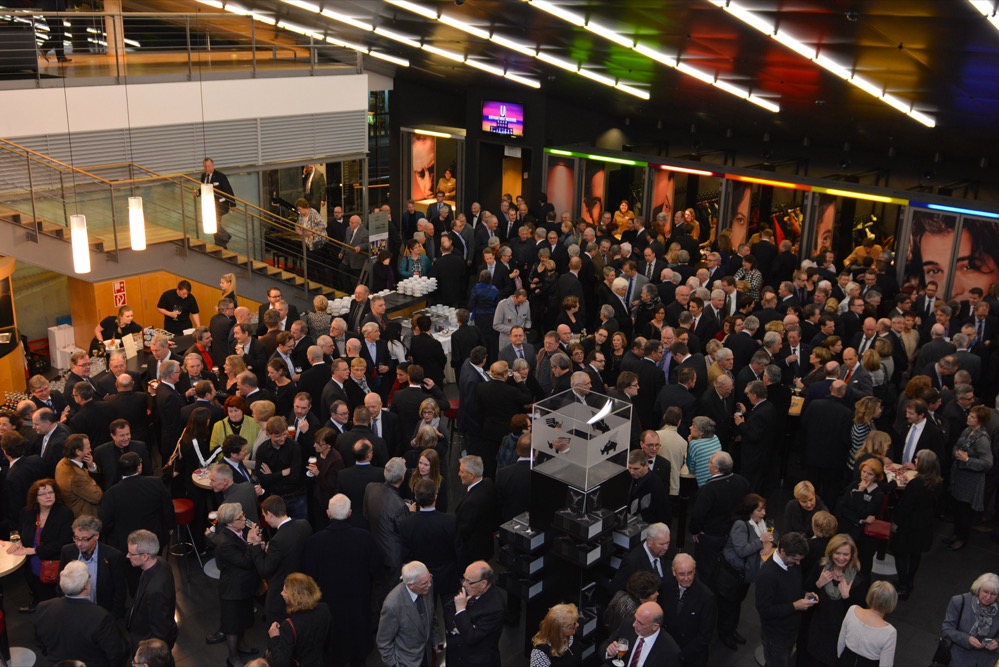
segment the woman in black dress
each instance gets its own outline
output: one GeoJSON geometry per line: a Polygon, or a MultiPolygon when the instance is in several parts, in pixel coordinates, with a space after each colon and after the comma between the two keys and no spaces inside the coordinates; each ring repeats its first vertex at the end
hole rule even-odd
{"type": "Polygon", "coordinates": [[[270,359],[267,365],[267,375],[273,386],[273,401],[275,405],[275,414],[282,416],[291,414],[293,405],[294,397],[297,393],[297,384],[290,378],[288,367],[282,359],[270,359]]]}
{"type": "Polygon", "coordinates": [[[605,355],[606,357],[605,368],[603,373],[605,384],[610,387],[615,387],[617,383],[617,378],[621,370],[621,365],[624,355],[628,350],[628,341],[626,336],[623,332],[617,331],[612,334],[611,339],[611,352],[605,355]]]}
{"type": "Polygon", "coordinates": [[[142,327],[133,321],[134,315],[133,308],[129,306],[123,306],[119,308],[118,316],[109,316],[100,321],[95,330],[95,335],[97,339],[97,343],[102,345],[104,341],[116,340],[120,341],[124,336],[142,332],[142,327]]]}
{"type": "Polygon", "coordinates": [[[271,655],[270,667],[325,667],[331,663],[331,637],[332,617],[326,604],[320,601],[321,593],[315,581],[306,575],[296,572],[287,576],[281,594],[286,604],[288,616],[283,622],[273,622],[268,631],[268,649],[271,655]]]}
{"type": "Polygon", "coordinates": [[[62,547],[73,542],[72,524],[74,519],[73,512],[63,504],[60,491],[54,479],[44,478],[33,483],[28,490],[25,508],[21,511],[19,527],[20,531],[20,541],[9,546],[6,553],[28,557],[28,566],[24,570],[32,597],[30,604],[19,609],[22,613],[32,613],[38,603],[57,596],[57,582],[41,583],[42,561],[59,561],[62,547]]]}
{"type": "Polygon", "coordinates": [[[200,552],[204,549],[204,531],[206,527],[209,491],[195,485],[192,474],[199,469],[208,469],[218,458],[222,452],[221,448],[211,449],[211,414],[207,408],[196,408],[191,414],[180,440],[180,474],[179,481],[183,484],[184,495],[194,503],[194,518],[192,528],[194,542],[200,552]]]}
{"type": "Polygon", "coordinates": [[[585,323],[579,314],[580,306],[579,299],[573,295],[569,295],[564,298],[561,305],[561,311],[556,318],[554,324],[554,329],[563,324],[569,327],[573,335],[585,335],[585,323]]]}
{"type": "Polygon", "coordinates": [[[898,584],[898,597],[903,600],[907,600],[914,586],[914,579],[923,552],[929,551],[933,544],[933,520],[940,486],[942,481],[938,457],[932,450],[925,449],[917,452],[915,458],[916,477],[907,483],[900,493],[900,499],[892,518],[894,527],[892,541],[892,547],[899,579],[898,584]]]}
{"type": "Polygon", "coordinates": [[[847,611],[852,604],[863,604],[866,595],[867,581],[861,573],[856,543],[848,534],[837,534],[830,539],[825,550],[825,555],[806,576],[804,583],[805,590],[818,594],[819,603],[809,610],[808,636],[807,649],[810,659],[808,663],[825,667],[833,667],[838,663],[837,640],[840,628],[847,611]]]}
{"type": "Polygon", "coordinates": [[[239,654],[249,652],[243,641],[243,634],[254,624],[253,599],[258,589],[259,580],[246,538],[247,519],[239,503],[224,503],[217,509],[217,524],[215,530],[215,559],[220,572],[219,582],[220,610],[220,630],[225,635],[228,651],[227,667],[240,667],[244,665],[239,654]]]}
{"type": "Polygon", "coordinates": [[[572,647],[574,636],[579,626],[579,615],[576,606],[572,604],[557,604],[551,608],[542,620],[538,631],[532,639],[532,650],[530,656],[530,667],[569,667],[579,665],[581,656],[578,651],[574,652],[572,647]]]}
{"type": "Polygon", "coordinates": [[[885,495],[883,464],[878,460],[871,458],[858,465],[860,481],[849,489],[849,493],[840,499],[838,517],[840,530],[852,537],[858,549],[862,572],[869,578],[876,546],[873,539],[865,535],[864,527],[880,517],[885,495]]]}

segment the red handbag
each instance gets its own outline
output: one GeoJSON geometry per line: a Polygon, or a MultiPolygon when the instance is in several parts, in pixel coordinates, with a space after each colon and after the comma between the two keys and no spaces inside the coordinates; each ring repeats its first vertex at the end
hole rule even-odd
{"type": "Polygon", "coordinates": [[[887,541],[890,537],[891,531],[891,526],[890,522],[883,520],[874,520],[873,522],[865,524],[864,529],[864,533],[865,535],[874,539],[887,541]]]}
{"type": "Polygon", "coordinates": [[[44,584],[53,584],[58,581],[60,572],[60,560],[42,560],[39,578],[40,582],[44,584]]]}

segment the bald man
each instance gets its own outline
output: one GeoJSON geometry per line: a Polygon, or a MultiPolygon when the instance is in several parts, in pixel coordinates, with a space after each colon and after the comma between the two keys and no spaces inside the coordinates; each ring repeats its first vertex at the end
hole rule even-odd
{"type": "MultiPolygon", "coordinates": [[[[676,642],[663,628],[663,609],[655,602],[650,601],[642,604],[637,608],[633,622],[624,621],[612,637],[628,639],[628,649],[622,659],[627,667],[657,667],[665,665],[681,665],[681,651],[676,642]]],[[[604,646],[604,654],[606,664],[618,656],[618,642],[614,640],[604,646]]]]}

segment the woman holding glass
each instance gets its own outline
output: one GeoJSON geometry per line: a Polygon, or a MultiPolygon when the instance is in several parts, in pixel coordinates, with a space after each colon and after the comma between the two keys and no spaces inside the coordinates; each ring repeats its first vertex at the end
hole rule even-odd
{"type": "Polygon", "coordinates": [[[999,622],[996,618],[998,612],[997,601],[999,594],[999,576],[993,573],[985,573],[978,577],[971,586],[970,593],[964,593],[951,598],[942,627],[942,635],[952,641],[950,667],[992,667],[999,656],[999,639],[999,622]]]}
{"type": "Polygon", "coordinates": [[[857,401],[854,408],[854,416],[851,428],[851,448],[847,460],[847,466],[852,472],[855,468],[856,459],[868,436],[876,429],[874,421],[880,417],[882,409],[880,400],[872,396],[866,396],[857,401]]]}
{"type": "Polygon", "coordinates": [[[579,612],[574,604],[558,604],[551,608],[542,620],[538,631],[532,638],[532,650],[530,656],[530,667],[572,667],[580,664],[580,655],[572,650],[574,636],[579,626],[579,612]]]}
{"type": "Polygon", "coordinates": [[[344,469],[345,465],[341,455],[335,448],[335,441],[339,432],[332,428],[320,428],[314,435],[313,447],[317,456],[310,457],[306,467],[306,474],[312,487],[313,526],[318,527],[326,524],[326,513],[329,501],[336,492],[339,472],[344,469]]]}
{"type": "Polygon", "coordinates": [[[738,631],[742,603],[747,595],[749,587],[755,580],[763,561],[770,558],[774,552],[777,538],[773,531],[772,522],[766,521],[766,500],[758,494],[750,493],[744,497],[735,511],[735,519],[723,550],[721,565],[717,574],[716,591],[718,611],[718,635],[723,644],[731,650],[737,650],[737,645],[747,642],[738,631]]]}
{"type": "Polygon", "coordinates": [[[228,652],[227,667],[239,667],[243,665],[240,655],[250,653],[243,641],[244,632],[253,626],[253,599],[259,587],[259,579],[246,537],[248,529],[247,520],[240,503],[224,503],[217,509],[217,521],[215,533],[215,560],[220,572],[218,587],[220,600],[220,631],[225,635],[228,652]]]}
{"type": "Polygon", "coordinates": [[[33,483],[28,490],[25,507],[21,512],[19,526],[21,532],[11,531],[11,546],[6,550],[8,554],[28,557],[28,567],[24,569],[31,595],[31,603],[18,609],[22,613],[32,613],[39,602],[54,598],[57,594],[57,581],[50,583],[41,583],[42,561],[59,561],[62,547],[73,542],[72,524],[74,519],[74,513],[63,504],[60,492],[54,479],[44,478],[33,483]]]}

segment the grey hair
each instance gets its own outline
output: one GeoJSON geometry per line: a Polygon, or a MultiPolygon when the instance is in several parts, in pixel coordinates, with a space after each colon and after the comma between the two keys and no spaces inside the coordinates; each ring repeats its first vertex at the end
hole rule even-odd
{"type": "Polygon", "coordinates": [[[715,434],[715,422],[710,418],[703,416],[698,416],[693,418],[692,425],[695,426],[700,434],[701,438],[712,438],[715,434]]]}
{"type": "Polygon", "coordinates": [[[341,493],[333,496],[328,503],[328,511],[331,519],[336,520],[345,520],[349,517],[351,509],[351,501],[347,496],[341,493]]]}
{"type": "Polygon", "coordinates": [[[764,373],[767,378],[773,383],[780,383],[782,378],[782,371],[778,366],[774,364],[770,364],[765,368],[764,373]]]}
{"type": "Polygon", "coordinates": [[[727,474],[732,472],[733,466],[733,460],[730,454],[720,450],[711,456],[710,460],[718,470],[720,473],[727,474]]]}
{"type": "Polygon", "coordinates": [[[226,463],[221,462],[214,464],[213,469],[217,477],[231,481],[234,479],[232,468],[226,463]]]}
{"type": "Polygon", "coordinates": [[[573,244],[569,245],[567,249],[567,253],[569,257],[578,257],[580,254],[580,248],[577,244],[573,243],[573,244]]]}
{"type": "Polygon", "coordinates": [[[482,476],[483,472],[483,462],[481,456],[471,455],[463,456],[459,461],[460,464],[465,466],[465,470],[477,478],[482,476]]]}
{"type": "Polygon", "coordinates": [[[160,543],[156,534],[148,530],[142,529],[131,532],[127,539],[127,544],[136,546],[136,552],[142,554],[147,554],[152,556],[156,556],[160,549],[160,543]]]}
{"type": "Polygon", "coordinates": [[[566,370],[570,368],[571,364],[570,358],[565,353],[559,352],[552,355],[550,362],[554,365],[558,366],[560,370],[566,370]]]}
{"type": "Polygon", "coordinates": [[[715,352],[715,357],[716,361],[725,360],[734,356],[734,355],[731,349],[722,347],[715,352]]]}
{"type": "Polygon", "coordinates": [[[160,363],[160,377],[168,377],[173,374],[179,372],[180,368],[180,364],[174,360],[168,360],[160,363]]]}
{"type": "Polygon", "coordinates": [[[102,523],[100,519],[94,516],[88,515],[81,515],[74,520],[72,526],[72,530],[77,530],[86,531],[97,534],[101,532],[102,528],[102,523]]]}
{"type": "Polygon", "coordinates": [[[522,372],[526,370],[529,371],[530,365],[526,359],[517,358],[513,360],[512,369],[513,371],[522,372]]]}
{"type": "Polygon", "coordinates": [[[238,503],[232,502],[228,502],[220,505],[217,511],[217,523],[221,526],[226,526],[236,520],[243,512],[242,506],[238,503]]]}
{"type": "Polygon", "coordinates": [[[61,573],[59,583],[61,589],[66,596],[76,596],[83,592],[90,577],[86,564],[79,560],[75,560],[68,563],[61,573]]]}
{"type": "Polygon", "coordinates": [[[403,583],[409,585],[416,584],[422,578],[429,574],[429,570],[425,564],[419,561],[412,561],[403,565],[401,571],[401,576],[403,583]]]}
{"type": "Polygon", "coordinates": [[[696,566],[696,562],[694,558],[690,555],[686,553],[678,553],[674,558],[672,562],[672,568],[676,567],[680,564],[686,562],[692,564],[696,566]]]}
{"type": "Polygon", "coordinates": [[[395,485],[401,482],[405,476],[406,468],[405,460],[401,457],[394,457],[387,462],[384,469],[384,477],[386,482],[390,484],[395,485]]]}
{"type": "Polygon", "coordinates": [[[769,331],[764,334],[763,341],[763,346],[766,348],[772,347],[775,345],[780,345],[782,338],[780,333],[775,331],[769,331]]]}
{"type": "Polygon", "coordinates": [[[977,596],[980,590],[984,589],[986,592],[990,592],[995,594],[999,594],[999,576],[994,573],[987,572],[979,576],[973,583],[971,587],[971,592],[977,596]]]}
{"type": "Polygon", "coordinates": [[[670,530],[668,525],[664,523],[659,522],[648,525],[646,535],[647,539],[654,539],[660,537],[670,537],[670,530]]]}
{"type": "Polygon", "coordinates": [[[743,325],[744,329],[754,332],[759,329],[760,323],[759,319],[756,317],[751,315],[745,319],[743,325]]]}

